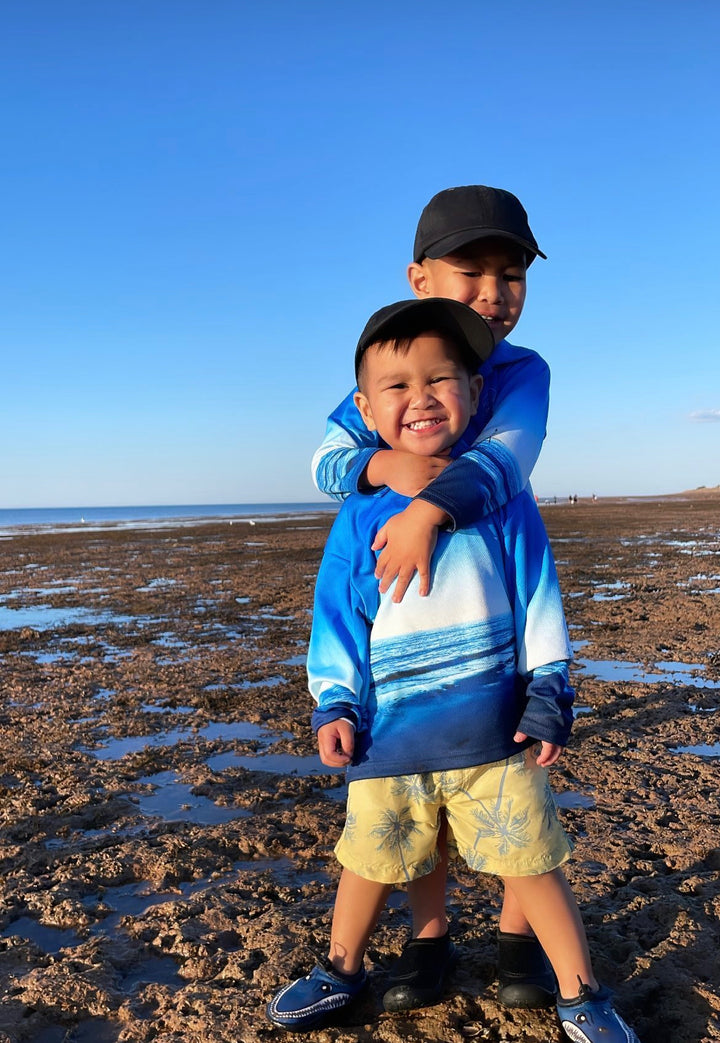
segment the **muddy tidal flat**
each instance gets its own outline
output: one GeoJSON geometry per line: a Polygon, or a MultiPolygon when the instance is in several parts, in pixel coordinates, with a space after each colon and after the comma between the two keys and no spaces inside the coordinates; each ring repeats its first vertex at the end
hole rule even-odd
{"type": "MultiPolygon", "coordinates": [[[[316,755],[304,669],[315,575],[331,518],[321,515],[269,520],[8,532],[0,540],[0,1043],[242,1043],[291,1038],[265,1022],[264,1005],[277,986],[305,971],[325,948],[338,872],[331,849],[344,821],[344,778],[323,769],[316,755]]],[[[720,490],[671,498],[548,504],[541,508],[553,544],[576,658],[572,670],[578,709],[572,742],[552,776],[562,818],[577,847],[567,872],[582,908],[598,976],[615,990],[616,1005],[645,1043],[706,1043],[720,1035],[720,490]]],[[[496,1003],[495,940],[499,886],[457,865],[449,889],[451,933],[462,956],[437,1007],[400,1016],[382,1012],[383,974],[407,936],[409,919],[404,891],[393,894],[366,956],[372,988],[332,1026],[308,1036],[322,1043],[488,1040],[559,1043],[563,1037],[553,1012],[507,1011],[496,1003]]]]}

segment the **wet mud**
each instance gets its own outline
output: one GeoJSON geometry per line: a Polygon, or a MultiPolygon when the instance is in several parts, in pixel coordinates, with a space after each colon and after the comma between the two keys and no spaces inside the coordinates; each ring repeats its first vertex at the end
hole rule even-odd
{"type": "MultiPolygon", "coordinates": [[[[344,820],[344,776],[324,770],[315,754],[303,661],[310,625],[313,583],[330,519],[322,516],[268,521],[5,533],[0,542],[0,1043],[181,1043],[247,1043],[287,1037],[264,1020],[264,1004],[275,989],[325,951],[338,868],[331,852],[344,820]]],[[[577,658],[572,671],[579,706],[572,742],[552,776],[562,818],[577,847],[567,871],[583,911],[598,976],[615,990],[616,1005],[646,1043],[702,1043],[720,1038],[720,491],[656,500],[561,503],[542,507],[556,558],[577,658]]],[[[409,918],[404,891],[394,893],[366,955],[372,987],[337,1023],[308,1037],[323,1043],[480,1040],[555,1043],[563,1038],[554,1013],[504,1010],[495,999],[495,933],[500,896],[496,882],[456,866],[449,885],[450,928],[461,957],[439,1006],[398,1016],[382,1012],[383,974],[407,937],[409,918]]]]}

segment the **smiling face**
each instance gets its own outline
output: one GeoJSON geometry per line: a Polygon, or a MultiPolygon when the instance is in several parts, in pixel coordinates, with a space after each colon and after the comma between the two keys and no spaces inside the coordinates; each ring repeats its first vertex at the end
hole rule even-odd
{"type": "Polygon", "coordinates": [[[364,353],[359,378],[359,390],[355,395],[355,402],[368,429],[375,430],[390,448],[425,456],[446,455],[464,432],[477,407],[482,378],[469,372],[453,342],[440,333],[428,332],[413,338],[406,350],[387,342],[373,345],[364,353]]]}
{"type": "Polygon", "coordinates": [[[524,305],[526,293],[526,264],[524,252],[509,240],[500,238],[479,239],[453,254],[436,259],[426,258],[420,263],[414,263],[409,266],[408,277],[416,297],[446,297],[465,303],[484,318],[492,330],[496,343],[508,336],[519,320],[524,305]]]}

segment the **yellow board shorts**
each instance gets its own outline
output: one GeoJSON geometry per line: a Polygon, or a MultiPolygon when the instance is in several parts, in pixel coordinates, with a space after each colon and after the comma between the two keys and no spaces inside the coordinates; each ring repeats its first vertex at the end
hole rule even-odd
{"type": "Polygon", "coordinates": [[[542,874],[558,867],[570,857],[572,846],[560,825],[546,770],[536,764],[537,748],[524,750],[504,760],[465,769],[353,781],[349,784],[346,825],[334,851],[341,864],[361,877],[387,884],[405,883],[431,873],[438,863],[437,840],[443,810],[447,817],[450,857],[462,857],[471,869],[500,876],[515,877],[542,874]]]}

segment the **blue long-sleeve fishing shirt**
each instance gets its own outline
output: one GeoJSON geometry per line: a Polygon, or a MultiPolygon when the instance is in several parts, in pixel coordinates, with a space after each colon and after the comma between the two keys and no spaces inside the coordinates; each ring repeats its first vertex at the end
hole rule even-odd
{"type": "Polygon", "coordinates": [[[386,488],[373,496],[353,495],[344,503],[333,525],[318,574],[308,661],[309,689],[317,704],[312,721],[314,729],[342,717],[350,719],[357,728],[354,759],[346,774],[350,780],[467,767],[503,759],[537,739],[565,745],[571,728],[573,692],[568,683],[567,664],[572,656],[552,554],[538,509],[528,492],[521,493],[502,509],[453,533],[440,532],[433,557],[430,595],[419,597],[417,575],[400,603],[392,603],[392,589],[380,596],[374,572],[377,556],[369,549],[379,528],[410,501],[386,488]],[[513,742],[517,729],[531,737],[525,744],[513,742]]]}

